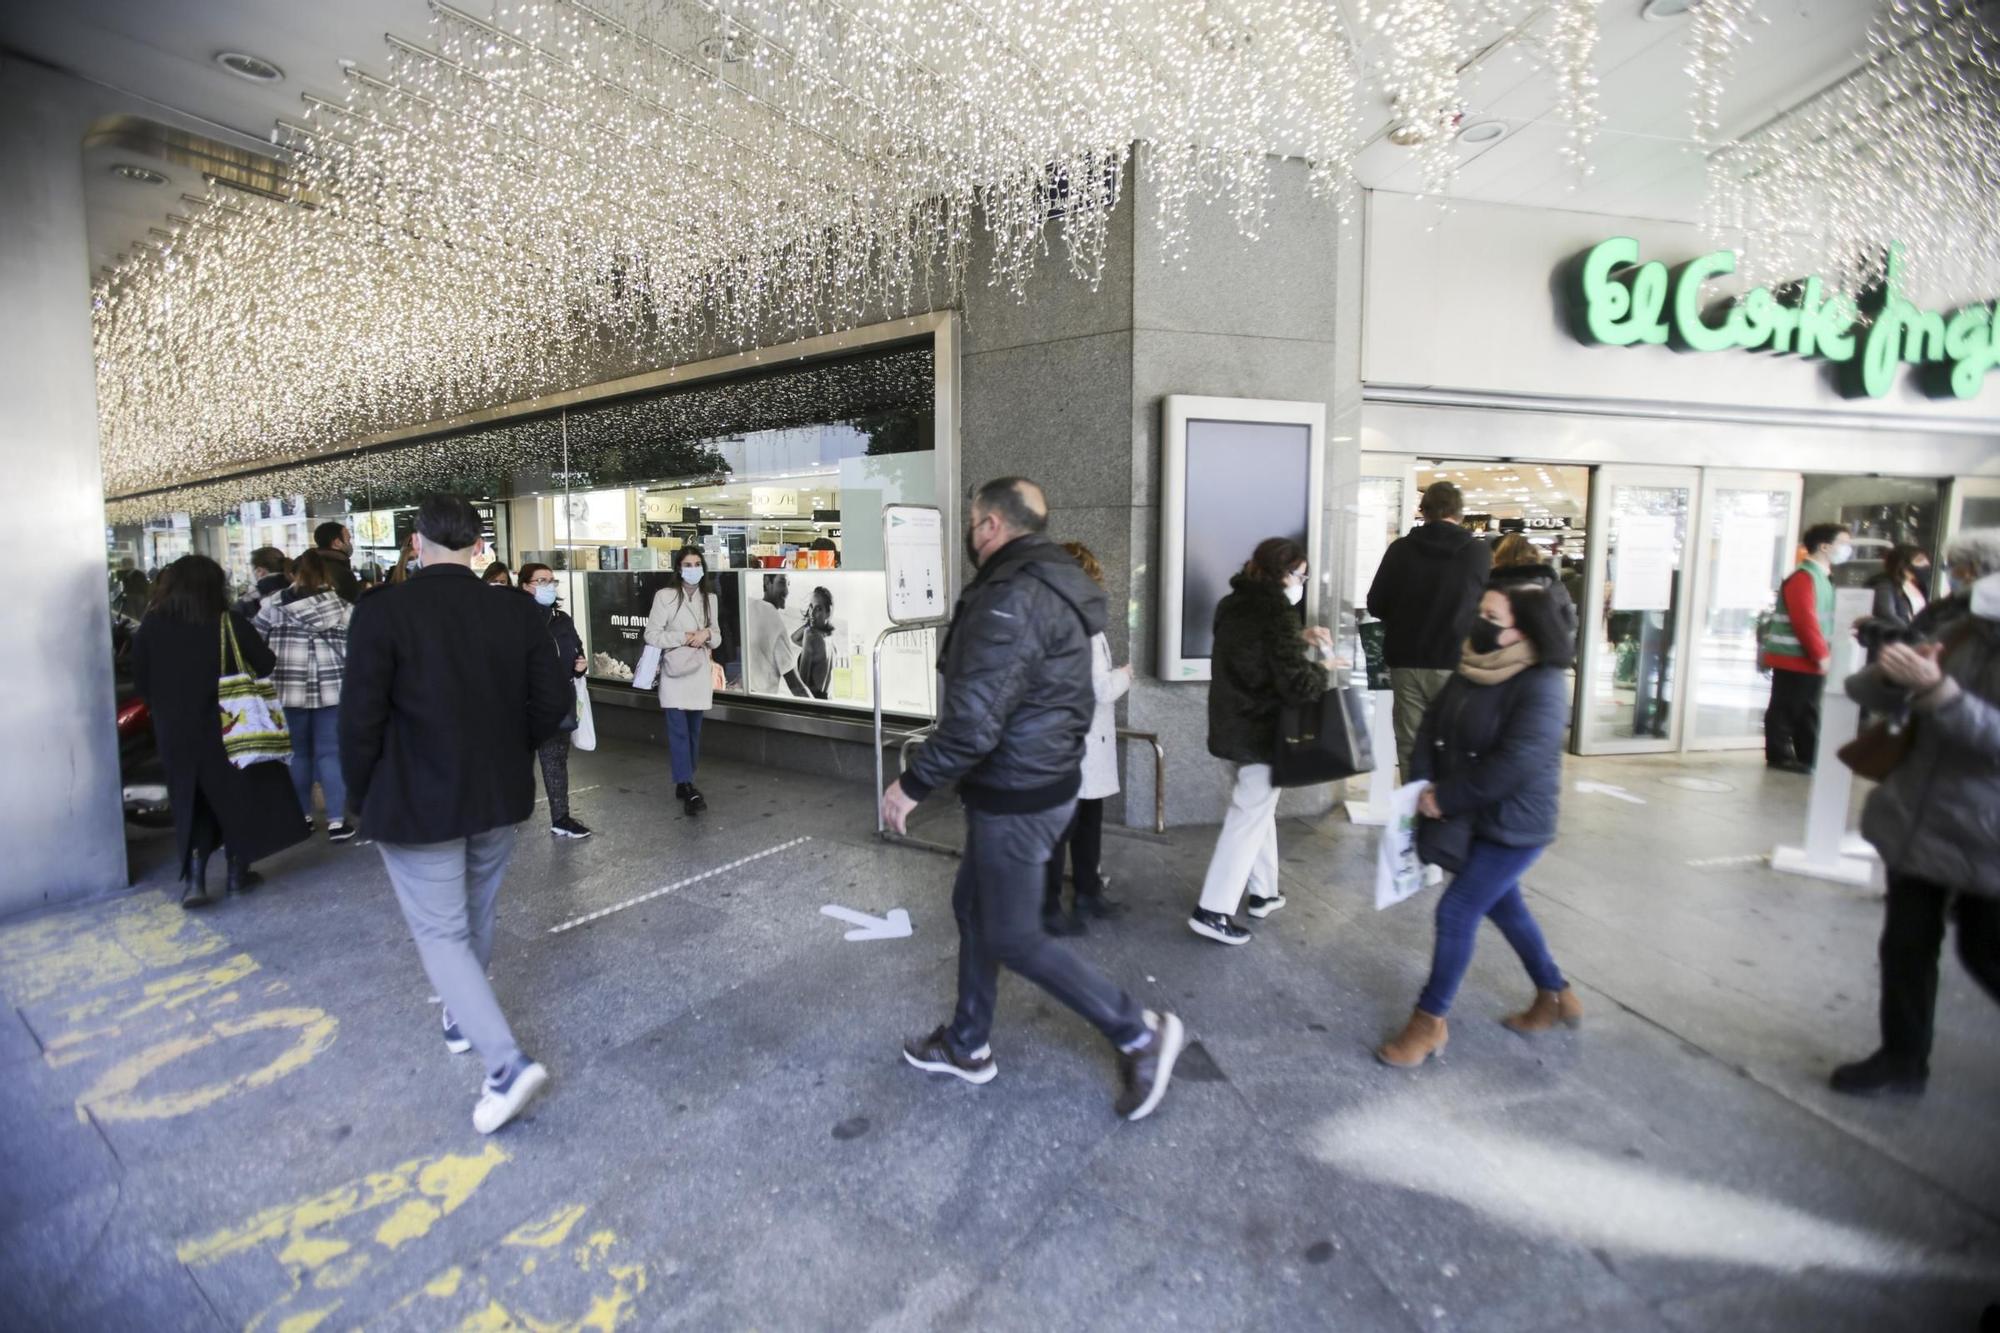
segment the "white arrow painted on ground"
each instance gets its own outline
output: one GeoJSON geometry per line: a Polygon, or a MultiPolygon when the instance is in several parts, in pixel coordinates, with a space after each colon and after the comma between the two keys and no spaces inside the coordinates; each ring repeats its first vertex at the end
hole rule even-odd
{"type": "Polygon", "coordinates": [[[909,937],[914,933],[908,912],[900,908],[892,909],[883,917],[878,917],[829,903],[821,908],[822,914],[848,923],[859,928],[847,932],[844,938],[849,941],[868,941],[909,937]]]}
{"type": "Polygon", "coordinates": [[[1620,786],[1592,781],[1578,781],[1575,785],[1575,791],[1579,793],[1594,793],[1607,795],[1629,803],[1643,805],[1647,803],[1644,798],[1633,795],[1620,786]]]}

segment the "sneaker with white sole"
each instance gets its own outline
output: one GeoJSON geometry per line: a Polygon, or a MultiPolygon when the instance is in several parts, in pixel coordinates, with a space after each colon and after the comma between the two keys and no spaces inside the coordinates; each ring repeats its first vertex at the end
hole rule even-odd
{"type": "Polygon", "coordinates": [[[342,843],[353,839],[358,831],[358,827],[354,824],[343,821],[338,821],[328,824],[328,838],[331,843],[342,843]]]}
{"type": "Polygon", "coordinates": [[[992,1055],[990,1046],[985,1046],[965,1057],[959,1057],[951,1047],[947,1027],[940,1026],[925,1037],[908,1039],[903,1046],[903,1055],[907,1063],[920,1070],[950,1074],[972,1084],[981,1085],[991,1081],[997,1074],[997,1064],[992,1055]]]}
{"type": "Polygon", "coordinates": [[[1115,1104],[1116,1113],[1128,1121],[1141,1120],[1152,1113],[1164,1097],[1176,1062],[1185,1044],[1186,1036],[1182,1020],[1170,1013],[1162,1014],[1147,1010],[1144,1017],[1152,1037],[1146,1046],[1133,1051],[1120,1051],[1119,1068],[1122,1091],[1115,1104]]]}
{"type": "Polygon", "coordinates": [[[1250,934],[1227,916],[1220,913],[1197,909],[1188,921],[1189,928],[1196,934],[1225,945],[1242,945],[1249,940],[1250,934]]]}
{"type": "Polygon", "coordinates": [[[1252,917],[1259,919],[1266,918],[1286,905],[1287,899],[1280,893],[1270,897],[1248,896],[1246,912],[1252,917]]]}
{"type": "Polygon", "coordinates": [[[444,1041],[449,1052],[456,1054],[461,1054],[471,1050],[471,1044],[450,1014],[446,1009],[442,1016],[444,1041]]]}
{"type": "Polygon", "coordinates": [[[548,1080],[547,1070],[537,1062],[526,1061],[513,1065],[499,1081],[489,1077],[484,1084],[473,1114],[474,1128],[482,1134],[492,1134],[515,1117],[548,1080]]]}
{"type": "Polygon", "coordinates": [[[591,837],[593,831],[572,817],[566,816],[551,823],[551,835],[561,838],[580,839],[591,837]]]}

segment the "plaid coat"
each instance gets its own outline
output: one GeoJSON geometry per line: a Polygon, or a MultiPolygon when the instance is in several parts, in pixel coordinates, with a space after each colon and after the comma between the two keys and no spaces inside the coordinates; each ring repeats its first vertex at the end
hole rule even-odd
{"type": "Polygon", "coordinates": [[[283,707],[307,709],[338,706],[344,675],[351,605],[330,590],[288,602],[274,598],[257,614],[256,623],[277,658],[272,678],[283,707]]]}

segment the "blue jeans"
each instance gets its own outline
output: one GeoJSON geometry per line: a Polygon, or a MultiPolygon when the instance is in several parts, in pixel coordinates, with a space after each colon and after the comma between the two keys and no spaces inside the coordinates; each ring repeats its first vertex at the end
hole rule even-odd
{"type": "Polygon", "coordinates": [[[1514,948],[1539,990],[1561,991],[1566,984],[1520,891],[1519,880],[1544,849],[1508,847],[1474,838],[1465,865],[1441,897],[1436,909],[1436,935],[1431,975],[1417,1003],[1417,1009],[1440,1018],[1446,1015],[1472,959],[1480,919],[1489,917],[1514,948]]]}
{"type": "Polygon", "coordinates": [[[312,789],[316,778],[322,789],[328,822],[339,822],[345,817],[346,793],[341,769],[338,736],[339,706],[286,709],[292,745],[290,772],[301,809],[310,817],[312,809],[312,789]]]}
{"type": "Polygon", "coordinates": [[[700,732],[704,714],[701,710],[664,709],[667,739],[670,751],[672,778],[677,783],[692,783],[698,758],[700,732]]]}

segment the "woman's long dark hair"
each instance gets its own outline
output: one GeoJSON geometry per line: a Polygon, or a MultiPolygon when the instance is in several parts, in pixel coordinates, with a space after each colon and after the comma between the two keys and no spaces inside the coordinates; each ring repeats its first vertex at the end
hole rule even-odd
{"type": "Polygon", "coordinates": [[[1287,538],[1273,537],[1259,542],[1241,572],[1243,577],[1282,585],[1293,569],[1307,561],[1306,550],[1297,542],[1287,538]]]}
{"type": "Polygon", "coordinates": [[[1546,587],[1538,583],[1524,583],[1501,579],[1488,583],[1487,590],[1500,592],[1509,602],[1515,625],[1534,648],[1541,664],[1558,668],[1568,668],[1575,659],[1575,642],[1560,609],[1546,587]]]}
{"type": "Polygon", "coordinates": [[[1911,545],[1895,545],[1885,557],[1883,563],[1883,572],[1892,587],[1899,588],[1907,581],[1924,582],[1913,574],[1911,566],[1919,557],[1929,562],[1929,553],[1922,547],[1911,545]]]}
{"type": "Polygon", "coordinates": [[[228,609],[227,580],[221,565],[205,555],[190,554],[173,561],[162,573],[153,591],[148,611],[164,618],[200,624],[218,622],[228,609]]]}

